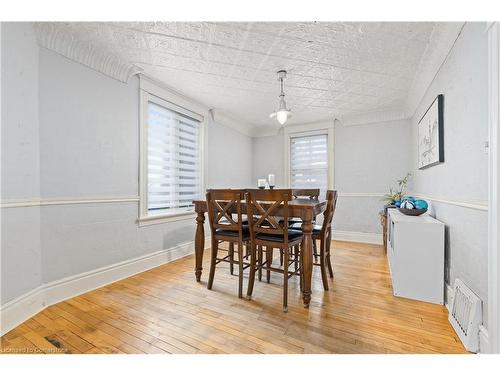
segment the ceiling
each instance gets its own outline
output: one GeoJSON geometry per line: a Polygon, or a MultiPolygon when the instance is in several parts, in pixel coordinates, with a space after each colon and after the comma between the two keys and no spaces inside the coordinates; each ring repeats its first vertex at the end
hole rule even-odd
{"type": "Polygon", "coordinates": [[[403,108],[416,74],[432,40],[432,36],[438,24],[426,22],[403,22],[399,23],[379,22],[358,23],[330,22],[307,23],[259,22],[240,23],[232,22],[120,22],[116,23],[63,23],[56,26],[78,39],[89,43],[143,69],[145,73],[163,82],[177,91],[249,126],[278,125],[268,116],[277,109],[279,90],[276,72],[284,68],[289,72],[285,84],[286,101],[293,114],[289,124],[313,122],[361,113],[403,108]]]}

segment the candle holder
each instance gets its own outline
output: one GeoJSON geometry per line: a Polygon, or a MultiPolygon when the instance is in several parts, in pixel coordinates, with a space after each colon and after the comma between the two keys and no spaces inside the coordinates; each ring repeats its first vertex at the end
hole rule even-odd
{"type": "Polygon", "coordinates": [[[268,177],[269,187],[271,190],[274,189],[275,185],[275,175],[273,174],[269,174],[268,177]]]}

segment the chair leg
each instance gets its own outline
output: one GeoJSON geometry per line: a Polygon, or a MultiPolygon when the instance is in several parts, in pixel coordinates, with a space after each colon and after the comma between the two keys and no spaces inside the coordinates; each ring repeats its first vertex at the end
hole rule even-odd
{"type": "Polygon", "coordinates": [[[267,261],[266,268],[266,279],[267,283],[270,283],[271,271],[270,269],[272,261],[273,252],[273,248],[268,246],[266,248],[266,263],[267,261]]]}
{"type": "Polygon", "coordinates": [[[313,253],[315,262],[319,261],[318,260],[317,244],[315,239],[314,238],[312,242],[313,248],[313,253]]]}
{"type": "Polygon", "coordinates": [[[326,265],[326,250],[325,241],[321,239],[320,246],[320,264],[321,274],[324,290],[327,291],[329,290],[328,283],[326,265]]]}
{"type": "Polygon", "coordinates": [[[263,254],[263,247],[259,245],[258,248],[258,280],[261,281],[262,281],[262,272],[263,254]]]}
{"type": "Polygon", "coordinates": [[[284,257],[284,261],[283,268],[284,266],[284,271],[283,276],[284,274],[283,297],[283,312],[287,312],[288,310],[288,269],[289,251],[287,248],[286,251],[283,251],[284,257]]]}
{"type": "Polygon", "coordinates": [[[257,255],[255,246],[251,245],[250,250],[250,265],[249,278],[247,292],[247,299],[250,300],[253,292],[253,288],[255,279],[256,267],[256,257],[257,255]]]}
{"type": "MultiPolygon", "coordinates": [[[[299,254],[300,275],[300,291],[302,292],[304,288],[304,284],[303,269],[303,253],[302,250],[299,254]]],[[[302,246],[301,244],[300,246],[302,246]]]]}
{"type": "Polygon", "coordinates": [[[294,270],[297,271],[298,269],[299,250],[299,245],[297,245],[293,247],[294,261],[294,270]]]}
{"type": "Polygon", "coordinates": [[[230,274],[233,275],[234,273],[234,263],[233,265],[234,259],[234,244],[233,242],[229,242],[229,249],[228,253],[230,262],[230,274]]]}
{"type": "Polygon", "coordinates": [[[237,246],[238,258],[238,264],[239,268],[238,273],[239,282],[238,287],[238,297],[242,299],[243,279],[243,244],[239,242],[238,242],[237,246]]]}
{"type": "Polygon", "coordinates": [[[209,290],[212,289],[215,272],[216,264],[216,260],[218,253],[218,240],[212,239],[211,254],[211,261],[209,277],[207,287],[209,290]]]}
{"type": "Polygon", "coordinates": [[[283,266],[283,251],[284,250],[280,249],[280,266],[283,266]]]}
{"type": "Polygon", "coordinates": [[[330,251],[331,243],[330,239],[328,238],[326,245],[326,250],[327,248],[326,255],[326,259],[330,278],[333,278],[333,270],[331,260],[331,255],[330,251]]]}

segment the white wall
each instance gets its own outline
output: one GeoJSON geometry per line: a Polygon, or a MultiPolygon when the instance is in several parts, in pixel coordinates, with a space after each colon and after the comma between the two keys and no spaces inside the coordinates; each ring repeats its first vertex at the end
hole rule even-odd
{"type": "MultiPolygon", "coordinates": [[[[450,54],[428,89],[416,111],[412,121],[414,192],[450,201],[487,204],[488,158],[484,150],[484,143],[488,138],[488,118],[487,107],[488,99],[487,76],[487,36],[484,23],[467,23],[450,54]],[[424,112],[438,94],[444,94],[444,163],[422,170],[417,170],[417,124],[424,112]]],[[[433,202],[431,213],[446,224],[446,282],[452,285],[456,277],[461,278],[483,301],[487,303],[487,212],[445,203],[433,202]]]]}
{"type": "MultiPolygon", "coordinates": [[[[63,200],[85,198],[126,198],[138,196],[139,100],[138,77],[132,77],[127,84],[120,82],[44,48],[39,49],[35,42],[31,24],[2,24],[2,108],[7,109],[2,112],[2,202],[12,199],[28,200],[34,198],[63,200]]],[[[2,208],[2,305],[41,285],[118,263],[194,240],[195,226],[194,218],[174,222],[138,227],[138,201],[110,203],[46,205],[27,208],[2,208]]],[[[246,186],[250,183],[252,139],[230,128],[217,124],[210,124],[208,131],[209,186],[246,186]]]]}
{"type": "Polygon", "coordinates": [[[346,126],[339,124],[335,125],[334,168],[334,183],[339,195],[334,221],[334,229],[340,231],[371,233],[382,233],[378,212],[383,208],[384,203],[378,194],[387,193],[390,187],[396,187],[396,181],[406,175],[411,170],[411,155],[410,120],[402,120],[353,126],[346,126]]]}
{"type": "Polygon", "coordinates": [[[257,181],[259,178],[263,178],[267,179],[269,174],[275,174],[276,184],[276,188],[285,188],[286,186],[284,179],[284,139],[283,130],[281,129],[277,135],[264,137],[254,138],[252,146],[252,177],[250,187],[257,187],[257,181]]]}
{"type": "Polygon", "coordinates": [[[208,177],[207,188],[246,188],[252,185],[251,179],[252,171],[252,147],[253,143],[252,138],[245,135],[233,129],[213,121],[208,128],[208,177]]]}
{"type": "MultiPolygon", "coordinates": [[[[38,110],[38,49],[31,24],[21,23],[1,23],[1,72],[2,76],[1,151],[1,201],[28,200],[39,197],[40,190],[39,149],[38,143],[39,133],[38,110]]],[[[1,278],[0,303],[2,304],[39,286],[41,281],[40,210],[36,207],[9,208],[1,210],[1,278]]]]}
{"type": "MultiPolygon", "coordinates": [[[[340,195],[338,201],[334,221],[334,229],[341,231],[373,233],[381,233],[378,214],[384,204],[378,196],[374,197],[369,195],[387,192],[390,186],[394,186],[396,180],[406,175],[411,170],[411,155],[410,124],[409,120],[404,120],[355,126],[335,125],[334,158],[334,184],[340,195]],[[349,194],[361,194],[362,196],[353,197],[349,194]]],[[[282,130],[277,135],[265,137],[255,138],[253,142],[253,159],[252,186],[256,185],[258,178],[267,178],[268,173],[275,173],[277,187],[285,187],[284,174],[284,136],[282,130]]]]}

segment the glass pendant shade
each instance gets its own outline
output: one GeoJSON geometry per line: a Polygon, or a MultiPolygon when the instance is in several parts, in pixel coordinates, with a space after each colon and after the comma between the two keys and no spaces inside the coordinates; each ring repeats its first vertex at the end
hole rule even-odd
{"type": "Polygon", "coordinates": [[[278,110],[276,117],[277,117],[277,121],[282,125],[284,125],[286,122],[288,118],[289,111],[284,110],[280,110],[279,112],[278,110]]]}
{"type": "Polygon", "coordinates": [[[291,111],[287,108],[286,104],[285,99],[284,100],[285,95],[283,87],[283,81],[286,76],[286,71],[282,70],[281,69],[278,73],[278,79],[280,83],[280,87],[281,89],[279,99],[280,97],[279,103],[279,107],[277,112],[271,114],[270,117],[272,118],[276,117],[277,121],[283,126],[286,122],[291,116],[291,111]]]}

